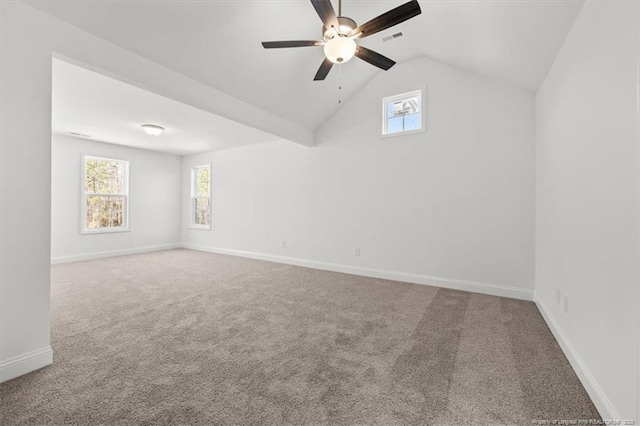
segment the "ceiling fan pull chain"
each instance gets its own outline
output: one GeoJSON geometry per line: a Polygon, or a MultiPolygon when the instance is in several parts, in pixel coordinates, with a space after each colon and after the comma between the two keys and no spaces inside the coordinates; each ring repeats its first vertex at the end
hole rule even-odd
{"type": "Polygon", "coordinates": [[[338,104],[341,105],[342,95],[342,64],[339,64],[338,67],[339,80],[338,83],[338,104]]]}

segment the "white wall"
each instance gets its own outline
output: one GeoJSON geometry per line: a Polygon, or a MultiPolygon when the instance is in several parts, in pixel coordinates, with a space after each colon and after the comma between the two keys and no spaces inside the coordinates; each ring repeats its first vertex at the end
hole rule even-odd
{"type": "Polygon", "coordinates": [[[180,242],[181,208],[179,204],[181,197],[181,181],[182,159],[178,156],[143,150],[60,135],[52,135],[52,184],[51,207],[52,216],[51,253],[53,263],[83,259],[107,255],[124,254],[144,250],[174,247],[180,242]],[[82,172],[83,155],[90,155],[129,160],[129,232],[81,234],[82,172]]]}
{"type": "Polygon", "coordinates": [[[536,296],[538,301],[603,416],[617,419],[626,418],[639,420],[637,380],[638,371],[636,318],[640,309],[638,304],[639,268],[639,178],[638,119],[637,113],[639,4],[635,2],[587,2],[578,17],[561,51],[537,95],[537,137],[536,296]],[[569,296],[569,313],[564,313],[561,304],[556,302],[556,288],[569,296]]]}
{"type": "Polygon", "coordinates": [[[304,148],[283,141],[186,157],[183,170],[184,242],[193,246],[249,252],[269,258],[277,256],[308,260],[312,266],[442,285],[531,299],[534,279],[534,94],[507,87],[436,61],[424,58],[396,65],[391,73],[380,73],[318,131],[316,148],[304,148]],[[382,97],[426,87],[426,133],[380,139],[382,97]],[[213,166],[213,230],[188,230],[189,167],[211,162],[213,166]],[[355,247],[361,249],[360,257],[354,256],[355,247]],[[286,240],[286,248],[281,248],[281,240],[286,240]]]}
{"type": "Polygon", "coordinates": [[[313,144],[313,133],[272,114],[241,102],[225,94],[170,70],[53,18],[22,3],[2,1],[0,5],[0,100],[2,112],[0,121],[0,382],[51,363],[49,308],[51,217],[51,108],[52,55],[57,55],[85,67],[192,106],[236,120],[277,135],[307,144],[313,144]],[[29,165],[29,173],[24,173],[25,165],[29,165]]]}

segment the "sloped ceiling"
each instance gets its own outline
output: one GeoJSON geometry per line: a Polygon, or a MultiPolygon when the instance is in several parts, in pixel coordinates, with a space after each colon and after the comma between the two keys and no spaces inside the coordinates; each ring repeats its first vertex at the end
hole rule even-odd
{"type": "MultiPolygon", "coordinates": [[[[308,0],[290,1],[182,1],[170,0],[111,2],[97,0],[27,2],[27,3],[95,35],[244,101],[271,112],[311,130],[316,129],[338,110],[340,99],[346,101],[377,73],[384,72],[356,59],[333,69],[325,82],[314,82],[313,77],[323,58],[322,49],[317,47],[273,50],[264,50],[259,42],[267,40],[320,39],[321,23],[308,0]]],[[[536,91],[546,74],[584,1],[551,1],[541,0],[517,1],[491,0],[453,1],[421,1],[422,14],[398,26],[365,39],[360,43],[400,62],[422,56],[427,56],[530,91],[536,91]],[[404,37],[383,43],[381,38],[402,30],[404,37]]],[[[404,2],[383,0],[344,0],[342,14],[362,23],[404,2]]]]}

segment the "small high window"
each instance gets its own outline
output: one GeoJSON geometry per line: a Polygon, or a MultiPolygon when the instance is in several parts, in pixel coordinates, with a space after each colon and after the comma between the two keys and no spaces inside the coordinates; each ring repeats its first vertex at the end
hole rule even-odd
{"type": "Polygon", "coordinates": [[[423,120],[422,91],[418,90],[411,92],[384,98],[382,104],[383,117],[382,124],[382,135],[388,135],[417,132],[423,130],[423,120]]]}
{"type": "Polygon", "coordinates": [[[191,227],[199,229],[211,229],[211,165],[205,165],[203,166],[197,166],[192,168],[192,214],[191,227]]]}
{"type": "Polygon", "coordinates": [[[128,204],[129,192],[128,173],[129,161],[89,156],[84,156],[84,171],[83,211],[83,233],[128,231],[128,204]]]}

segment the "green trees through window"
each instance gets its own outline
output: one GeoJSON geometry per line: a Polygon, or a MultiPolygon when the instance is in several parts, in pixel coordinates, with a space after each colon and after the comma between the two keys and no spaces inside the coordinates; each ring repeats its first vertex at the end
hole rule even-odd
{"type": "Polygon", "coordinates": [[[208,164],[207,166],[200,166],[192,168],[192,204],[193,208],[192,225],[198,227],[210,228],[211,222],[211,205],[210,201],[211,187],[211,168],[208,164]]]}
{"type": "Polygon", "coordinates": [[[84,231],[115,229],[127,229],[128,175],[128,161],[85,156],[84,173],[84,187],[85,191],[84,204],[84,231]]]}

